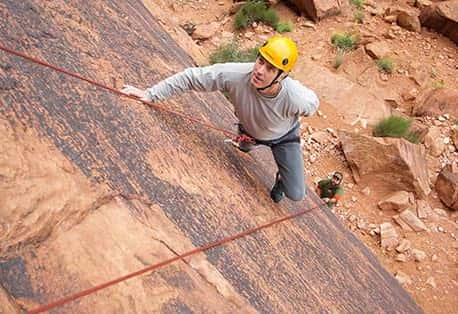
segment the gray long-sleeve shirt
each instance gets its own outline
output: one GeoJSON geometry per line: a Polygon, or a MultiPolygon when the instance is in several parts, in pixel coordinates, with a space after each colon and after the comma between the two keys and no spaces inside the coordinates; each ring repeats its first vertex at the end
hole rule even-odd
{"type": "Polygon", "coordinates": [[[301,115],[308,116],[313,114],[319,106],[319,101],[315,93],[297,81],[288,77],[281,81],[282,88],[275,97],[268,97],[261,94],[250,84],[250,75],[255,63],[225,63],[202,67],[189,68],[162,81],[147,90],[147,96],[149,101],[163,100],[175,94],[191,90],[200,91],[223,91],[228,92],[235,108],[235,114],[248,134],[259,140],[271,140],[279,138],[287,133],[297,122],[301,115]]]}

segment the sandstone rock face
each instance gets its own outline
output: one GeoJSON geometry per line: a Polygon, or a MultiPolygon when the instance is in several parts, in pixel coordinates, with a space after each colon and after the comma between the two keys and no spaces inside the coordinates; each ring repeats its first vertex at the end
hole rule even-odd
{"type": "MultiPolygon", "coordinates": [[[[399,286],[361,242],[345,230],[312,192],[307,202],[272,204],[266,187],[272,184],[275,170],[270,153],[261,151],[255,161],[222,144],[225,135],[170,114],[108,92],[5,53],[1,52],[0,82],[8,79],[17,82],[0,91],[1,158],[0,199],[1,244],[0,257],[0,280],[9,300],[0,292],[0,312],[14,313],[15,302],[27,310],[175,257],[199,247],[267,223],[293,212],[315,208],[303,216],[262,230],[249,236],[183,259],[58,308],[54,312],[77,313],[233,313],[358,312],[362,307],[369,312],[382,313],[394,308],[404,313],[417,313],[421,311],[408,294],[399,286]]],[[[156,82],[186,67],[195,66],[194,60],[166,34],[141,1],[109,1],[93,0],[81,4],[70,1],[27,2],[19,1],[1,2],[0,43],[16,49],[22,42],[40,58],[100,82],[112,81],[137,85],[156,82]]],[[[235,119],[222,93],[189,93],[164,102],[163,106],[201,118],[212,125],[230,129],[235,119]]]]}
{"type": "Polygon", "coordinates": [[[341,2],[337,0],[288,0],[296,6],[300,11],[305,13],[308,17],[315,21],[317,21],[329,16],[337,15],[340,10],[341,2]]]}
{"type": "Polygon", "coordinates": [[[426,6],[422,8],[420,16],[420,20],[422,25],[433,29],[443,34],[448,37],[453,41],[458,44],[458,1],[453,0],[451,1],[445,1],[438,3],[434,5],[426,6]]]}
{"type": "Polygon", "coordinates": [[[430,193],[429,180],[427,169],[425,149],[420,145],[413,144],[403,139],[383,138],[378,138],[352,133],[345,131],[340,131],[339,136],[345,156],[351,169],[354,178],[358,183],[364,176],[369,176],[382,182],[388,182],[392,186],[393,190],[402,190],[415,192],[418,196],[425,196],[430,193]]]}
{"type": "MultiPolygon", "coordinates": [[[[383,96],[373,92],[369,89],[351,81],[343,76],[333,72],[325,67],[316,64],[312,63],[298,65],[293,72],[298,74],[303,82],[319,95],[321,100],[330,104],[341,112],[345,121],[351,123],[365,120],[370,125],[374,125],[382,119],[391,115],[391,107],[384,102],[383,96]],[[329,84],[332,80],[333,84],[329,84]]],[[[363,55],[370,59],[363,51],[363,55]]]]}
{"type": "Polygon", "coordinates": [[[451,209],[458,210],[458,173],[452,171],[452,165],[446,165],[441,171],[438,176],[435,184],[435,188],[441,201],[451,209]]]}
{"type": "Polygon", "coordinates": [[[430,90],[426,91],[421,94],[417,99],[416,103],[413,109],[412,113],[417,116],[430,116],[437,117],[444,114],[448,114],[456,119],[458,118],[458,91],[454,89],[440,88],[442,89],[430,90]]]}

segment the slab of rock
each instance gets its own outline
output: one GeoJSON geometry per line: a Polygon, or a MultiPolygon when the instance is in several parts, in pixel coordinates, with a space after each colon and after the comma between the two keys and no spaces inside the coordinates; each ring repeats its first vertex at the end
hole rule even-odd
{"type": "Polygon", "coordinates": [[[424,231],[428,230],[428,229],[424,223],[411,211],[407,209],[406,209],[399,215],[402,220],[410,226],[413,230],[417,232],[424,231]]]}
{"type": "Polygon", "coordinates": [[[387,42],[385,41],[377,41],[379,42],[374,42],[370,43],[365,46],[366,52],[367,54],[373,58],[378,59],[391,55],[391,50],[387,42]]]}
{"type": "Polygon", "coordinates": [[[419,18],[422,25],[433,29],[440,33],[441,33],[448,37],[458,45],[458,1],[454,0],[452,1],[445,1],[432,5],[428,6],[424,6],[421,10],[420,16],[419,18]]]}
{"type": "Polygon", "coordinates": [[[392,219],[400,226],[402,230],[410,232],[414,231],[410,226],[401,219],[399,215],[396,215],[392,216],[392,219]]]}
{"type": "Polygon", "coordinates": [[[348,162],[354,178],[356,182],[360,182],[363,177],[370,175],[371,179],[376,179],[382,182],[389,182],[394,190],[414,191],[421,199],[430,193],[429,178],[427,170],[426,153],[424,146],[413,144],[403,139],[385,138],[379,138],[353,133],[347,131],[339,130],[339,136],[345,157],[348,162]]]}
{"type": "Polygon", "coordinates": [[[427,201],[419,199],[419,200],[416,201],[416,206],[417,216],[422,219],[424,219],[428,217],[432,214],[432,210],[431,207],[427,201]]]}
{"type": "Polygon", "coordinates": [[[458,172],[452,172],[452,165],[448,163],[441,171],[438,176],[435,184],[435,188],[440,199],[446,206],[454,210],[458,210],[458,172]]]}
{"type": "Polygon", "coordinates": [[[395,229],[391,223],[386,222],[381,224],[380,227],[381,243],[381,247],[391,251],[393,249],[398,245],[399,241],[399,237],[395,229]]]}
{"type": "Polygon", "coordinates": [[[341,12],[341,1],[337,0],[288,0],[292,3],[302,12],[304,12],[308,17],[314,21],[320,20],[326,17],[337,15],[341,12]]]}
{"type": "Polygon", "coordinates": [[[405,191],[400,191],[393,193],[390,195],[385,199],[379,202],[377,205],[381,210],[391,210],[400,211],[409,207],[410,205],[409,198],[410,200],[410,193],[405,191]]]}
{"type": "Polygon", "coordinates": [[[426,90],[420,93],[415,102],[414,106],[412,110],[412,114],[416,116],[427,116],[438,117],[444,114],[448,114],[455,119],[458,119],[458,90],[454,89],[442,88],[432,90],[426,90]]]}

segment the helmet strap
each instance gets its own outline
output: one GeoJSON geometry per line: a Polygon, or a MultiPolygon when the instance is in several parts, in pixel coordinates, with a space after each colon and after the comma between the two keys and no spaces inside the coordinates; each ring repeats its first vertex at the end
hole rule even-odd
{"type": "MultiPolygon", "coordinates": [[[[279,68],[278,74],[276,76],[269,85],[265,86],[266,87],[257,88],[258,91],[262,91],[269,88],[274,84],[278,82],[279,81],[277,81],[281,74],[284,73],[282,69],[281,71],[279,68]]],[[[285,77],[288,75],[287,73],[285,77]]]]}

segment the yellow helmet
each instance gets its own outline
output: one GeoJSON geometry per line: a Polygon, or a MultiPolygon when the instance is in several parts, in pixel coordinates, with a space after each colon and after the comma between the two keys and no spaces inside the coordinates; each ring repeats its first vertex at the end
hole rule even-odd
{"type": "Polygon", "coordinates": [[[290,72],[296,63],[298,57],[298,53],[296,45],[290,38],[281,36],[277,36],[269,39],[259,50],[260,55],[274,66],[279,69],[286,73],[290,72]]]}

